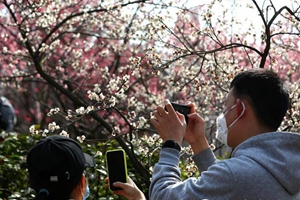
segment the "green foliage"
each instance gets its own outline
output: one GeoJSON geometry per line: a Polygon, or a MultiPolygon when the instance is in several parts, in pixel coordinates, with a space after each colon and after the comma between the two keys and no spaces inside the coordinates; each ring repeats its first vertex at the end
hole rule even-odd
{"type": "Polygon", "coordinates": [[[35,142],[38,136],[33,138],[28,136],[27,134],[23,134],[9,133],[2,132],[0,138],[0,177],[1,181],[0,190],[0,198],[4,199],[8,198],[9,199],[29,199],[31,196],[30,191],[27,183],[28,175],[26,167],[26,156],[30,148],[35,142]]]}

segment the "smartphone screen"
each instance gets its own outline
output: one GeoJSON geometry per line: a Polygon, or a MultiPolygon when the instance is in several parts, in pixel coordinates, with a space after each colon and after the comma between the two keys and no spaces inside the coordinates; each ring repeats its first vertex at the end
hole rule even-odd
{"type": "Polygon", "coordinates": [[[125,153],[123,149],[118,149],[114,150],[110,150],[106,152],[106,161],[108,173],[110,190],[114,191],[116,190],[120,190],[122,189],[118,187],[114,187],[112,184],[117,181],[126,183],[127,181],[127,166],[125,157],[125,153]]]}

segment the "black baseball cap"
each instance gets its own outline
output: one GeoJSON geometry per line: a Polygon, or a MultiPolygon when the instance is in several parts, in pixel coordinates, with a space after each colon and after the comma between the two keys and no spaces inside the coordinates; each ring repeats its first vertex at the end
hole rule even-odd
{"type": "Polygon", "coordinates": [[[83,152],[81,147],[78,142],[72,139],[65,136],[58,135],[54,135],[41,140],[42,141],[37,142],[35,146],[31,148],[28,154],[27,159],[27,166],[29,174],[29,182],[31,187],[37,191],[42,188],[46,188],[51,191],[60,191],[64,189],[73,189],[79,182],[86,167],[95,167],[94,159],[89,155],[83,152]]]}

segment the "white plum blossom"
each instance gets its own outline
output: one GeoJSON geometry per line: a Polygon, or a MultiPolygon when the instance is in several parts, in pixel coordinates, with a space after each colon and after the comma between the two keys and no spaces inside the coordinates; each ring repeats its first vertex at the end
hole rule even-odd
{"type": "Polygon", "coordinates": [[[104,57],[108,56],[109,52],[109,51],[110,50],[106,49],[101,52],[101,56],[104,57]]]}
{"type": "Polygon", "coordinates": [[[103,155],[101,151],[97,151],[96,154],[96,156],[102,156],[103,155]]]}
{"type": "Polygon", "coordinates": [[[86,113],[89,113],[95,110],[94,106],[88,106],[86,110],[86,113]]]}
{"type": "Polygon", "coordinates": [[[35,131],[35,126],[33,125],[32,124],[29,128],[29,132],[32,133],[35,131]]]}
{"type": "Polygon", "coordinates": [[[136,115],[135,111],[132,111],[128,113],[129,116],[134,118],[136,115]]]}
{"type": "Polygon", "coordinates": [[[210,144],[210,148],[213,150],[217,149],[216,148],[215,144],[211,143],[213,144],[210,144]]]}
{"type": "Polygon", "coordinates": [[[124,93],[124,89],[122,87],[122,89],[115,93],[115,95],[119,98],[125,97],[124,93]]]}
{"type": "Polygon", "coordinates": [[[118,90],[119,86],[117,86],[121,83],[121,79],[119,76],[114,79],[112,79],[109,81],[108,88],[110,88],[112,90],[118,90]]]}
{"type": "Polygon", "coordinates": [[[83,142],[85,139],[86,138],[85,135],[80,135],[82,136],[78,136],[76,137],[79,142],[82,143],[83,143],[83,142]]]}
{"type": "Polygon", "coordinates": [[[136,104],[136,98],[134,96],[128,99],[128,106],[132,106],[136,104]]]}
{"type": "Polygon", "coordinates": [[[50,109],[51,110],[47,113],[47,117],[48,115],[49,117],[53,115],[58,113],[60,110],[60,108],[56,107],[58,108],[54,108],[50,109]]]}
{"type": "Polygon", "coordinates": [[[64,118],[68,121],[72,119],[70,118],[74,117],[70,114],[69,114],[64,118]]]}
{"type": "Polygon", "coordinates": [[[84,107],[81,107],[75,110],[76,113],[81,115],[85,114],[85,110],[84,107]]]}
{"type": "Polygon", "coordinates": [[[30,134],[35,135],[36,135],[40,132],[37,130],[36,131],[36,126],[35,125],[31,125],[29,128],[29,130],[30,134]]]}
{"type": "Polygon", "coordinates": [[[94,100],[99,102],[100,100],[100,99],[97,93],[95,92],[93,92],[89,90],[87,93],[90,100],[94,100]]]}
{"type": "Polygon", "coordinates": [[[59,135],[66,136],[64,137],[69,137],[69,134],[64,130],[63,129],[59,135]]]}
{"type": "Polygon", "coordinates": [[[144,127],[144,126],[147,122],[147,121],[144,117],[140,117],[139,120],[138,128],[140,128],[144,127]]]}
{"type": "Polygon", "coordinates": [[[105,95],[104,97],[103,93],[100,93],[99,96],[99,100],[102,101],[105,99],[105,95]]]}
{"type": "Polygon", "coordinates": [[[48,129],[44,129],[43,132],[44,134],[48,134],[49,132],[49,130],[48,129]]]}
{"type": "Polygon", "coordinates": [[[99,93],[101,92],[101,89],[99,84],[95,84],[94,87],[94,92],[99,93]]]}
{"type": "Polygon", "coordinates": [[[125,81],[129,80],[130,76],[129,75],[125,75],[124,77],[123,75],[123,81],[127,82],[125,81]]]}
{"type": "Polygon", "coordinates": [[[113,96],[112,95],[109,101],[111,103],[110,106],[115,106],[116,102],[116,98],[113,96]]]}
{"type": "Polygon", "coordinates": [[[8,49],[5,45],[3,48],[3,53],[7,53],[8,49]]]}
{"type": "Polygon", "coordinates": [[[53,123],[49,123],[48,126],[49,131],[54,132],[56,130],[60,129],[60,126],[55,124],[57,123],[55,122],[51,122],[53,123]]]}

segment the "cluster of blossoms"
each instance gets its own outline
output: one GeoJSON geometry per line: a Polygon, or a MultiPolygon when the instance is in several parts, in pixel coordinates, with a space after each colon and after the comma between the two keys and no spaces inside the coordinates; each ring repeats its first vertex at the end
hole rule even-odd
{"type": "Polygon", "coordinates": [[[139,117],[139,123],[137,128],[142,128],[143,127],[147,124],[147,120],[143,117],[139,117]]]}
{"type": "Polygon", "coordinates": [[[80,135],[82,136],[77,136],[76,139],[81,143],[83,143],[86,138],[86,136],[84,135],[80,135]]]}
{"type": "Polygon", "coordinates": [[[115,78],[110,80],[108,85],[107,87],[110,91],[112,93],[116,92],[115,95],[118,96],[122,97],[122,96],[126,89],[126,87],[125,83],[130,79],[130,75],[126,74],[122,77],[118,76],[115,78]]]}
{"type": "Polygon", "coordinates": [[[55,123],[57,122],[51,122],[53,123],[49,123],[48,126],[48,130],[52,132],[54,132],[56,130],[60,129],[60,126],[55,123]]]}
{"type": "Polygon", "coordinates": [[[100,94],[101,90],[100,85],[98,84],[94,84],[94,89],[92,90],[98,94],[100,94]]]}
{"type": "Polygon", "coordinates": [[[115,95],[117,97],[121,99],[126,98],[126,95],[123,93],[125,92],[124,88],[122,88],[116,92],[115,95]]]}
{"type": "Polygon", "coordinates": [[[83,107],[79,107],[81,108],[78,108],[74,111],[78,114],[81,115],[85,114],[85,108],[83,107]]]}
{"type": "Polygon", "coordinates": [[[60,108],[56,107],[58,108],[54,108],[50,109],[50,110],[47,114],[48,118],[49,117],[56,114],[60,111],[60,108]]]}
{"type": "Polygon", "coordinates": [[[189,145],[188,147],[182,146],[182,152],[186,154],[187,155],[193,155],[193,152],[191,147],[189,145]]]}
{"type": "Polygon", "coordinates": [[[144,136],[143,138],[147,143],[149,146],[153,146],[156,145],[157,141],[158,140],[161,138],[157,137],[159,136],[155,134],[155,135],[148,137],[149,136],[144,136]]]}
{"type": "Polygon", "coordinates": [[[74,120],[78,119],[79,116],[82,116],[90,113],[91,112],[96,110],[97,109],[93,106],[88,106],[87,108],[81,107],[77,108],[74,113],[72,110],[68,110],[67,112],[67,116],[66,114],[65,118],[67,121],[74,120]]]}
{"type": "Polygon", "coordinates": [[[141,61],[141,58],[139,57],[130,57],[129,60],[130,63],[135,66],[139,65],[141,61]]]}
{"type": "Polygon", "coordinates": [[[131,118],[135,118],[136,116],[136,115],[135,111],[130,111],[128,114],[129,117],[131,118]]]}
{"type": "Polygon", "coordinates": [[[94,106],[89,106],[85,109],[84,107],[81,107],[75,110],[76,113],[80,115],[82,115],[90,113],[90,112],[95,110],[94,106]]]}
{"type": "Polygon", "coordinates": [[[46,135],[50,132],[49,131],[48,129],[44,129],[44,130],[39,129],[39,125],[31,125],[29,128],[29,133],[32,135],[37,135],[48,136],[46,135]]]}
{"type": "Polygon", "coordinates": [[[116,102],[116,98],[113,96],[112,95],[109,101],[110,102],[110,106],[115,106],[116,102]]]}
{"type": "MultiPolygon", "coordinates": [[[[44,129],[42,130],[39,125],[31,125],[29,128],[29,133],[32,135],[39,135],[39,134],[46,137],[47,135],[50,131],[53,132],[57,130],[61,129],[59,125],[58,125],[54,122],[48,124],[48,129],[44,129]]],[[[66,131],[62,130],[59,134],[67,137],[69,137],[69,135],[66,131]]]]}
{"type": "Polygon", "coordinates": [[[37,128],[36,130],[36,125],[33,125],[29,127],[29,133],[33,135],[36,135],[40,133],[40,132],[37,128]]]}
{"type": "Polygon", "coordinates": [[[145,146],[139,146],[137,151],[139,155],[147,155],[149,151],[149,148],[145,146]]]}
{"type": "MultiPolygon", "coordinates": [[[[148,155],[148,157],[151,161],[151,157],[153,156],[153,152],[161,146],[162,140],[158,134],[154,134],[150,136],[146,135],[141,136],[143,137],[135,137],[133,134],[133,138],[131,141],[132,145],[136,146],[137,148],[135,152],[138,155],[148,155]]],[[[145,164],[147,164],[147,162],[149,161],[145,160],[140,161],[145,164]]]]}
{"type": "Polygon", "coordinates": [[[121,85],[121,80],[122,80],[119,76],[114,79],[111,79],[109,82],[108,86],[107,87],[111,89],[113,91],[117,91],[119,88],[120,83],[121,85]]]}
{"type": "Polygon", "coordinates": [[[87,93],[88,94],[88,98],[91,100],[94,100],[98,102],[102,101],[106,98],[105,97],[102,93],[98,94],[98,92],[93,92],[89,90],[87,93]]]}
{"type": "Polygon", "coordinates": [[[185,171],[187,171],[188,178],[189,177],[195,176],[194,175],[198,170],[198,169],[194,162],[193,162],[191,158],[189,158],[188,161],[188,163],[185,168],[185,171]]]}
{"type": "Polygon", "coordinates": [[[141,144],[141,140],[140,139],[136,139],[135,136],[131,141],[132,145],[135,146],[140,146],[141,144]]]}
{"type": "Polygon", "coordinates": [[[64,130],[63,129],[59,135],[61,135],[69,138],[69,134],[64,130]]]}

